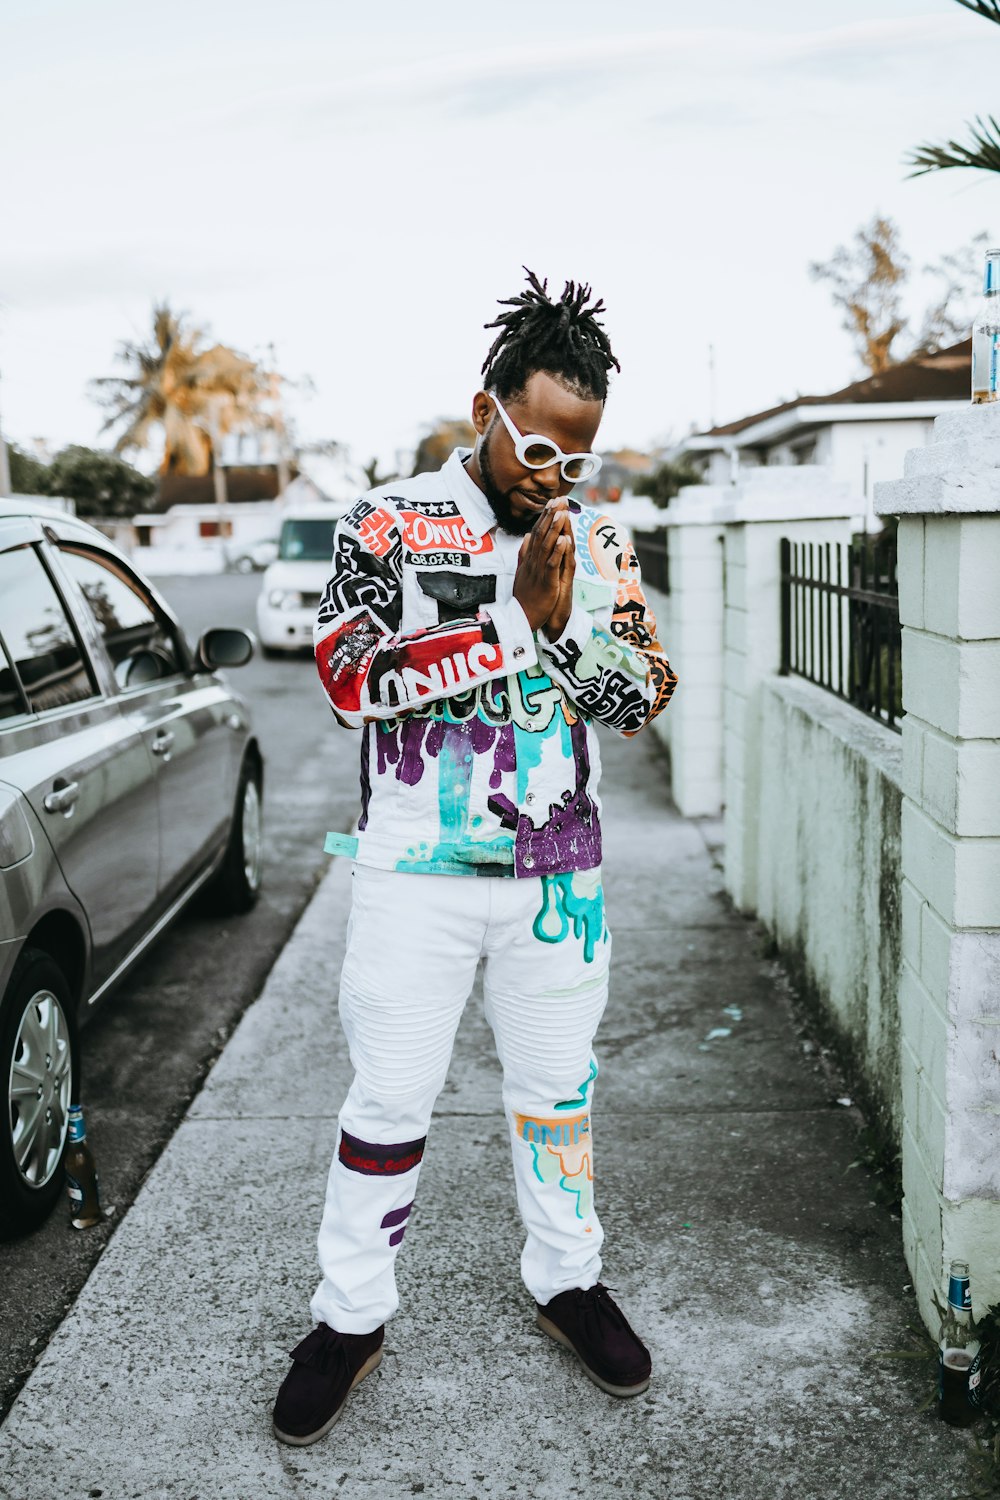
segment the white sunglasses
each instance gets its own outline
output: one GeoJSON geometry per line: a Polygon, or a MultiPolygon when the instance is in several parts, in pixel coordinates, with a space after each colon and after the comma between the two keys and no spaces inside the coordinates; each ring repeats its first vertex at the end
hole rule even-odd
{"type": "Polygon", "coordinates": [[[591,478],[600,470],[603,461],[601,456],[591,452],[566,454],[550,439],[538,434],[521,434],[494,393],[488,393],[494,402],[496,408],[514,443],[517,459],[523,466],[536,470],[546,469],[558,461],[563,479],[571,484],[591,478]]]}

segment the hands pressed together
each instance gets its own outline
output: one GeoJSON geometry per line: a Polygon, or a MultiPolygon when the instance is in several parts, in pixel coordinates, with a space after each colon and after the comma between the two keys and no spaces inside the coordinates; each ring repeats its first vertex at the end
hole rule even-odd
{"type": "Polygon", "coordinates": [[[542,628],[550,641],[559,636],[567,626],[572,606],[572,593],[575,570],[575,548],[568,504],[563,496],[550,501],[521,546],[513,586],[513,597],[519,602],[533,631],[542,628]]]}

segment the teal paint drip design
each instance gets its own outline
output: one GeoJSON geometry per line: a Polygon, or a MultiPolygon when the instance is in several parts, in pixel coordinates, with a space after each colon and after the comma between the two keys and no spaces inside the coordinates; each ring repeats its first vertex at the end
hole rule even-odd
{"type": "Polygon", "coordinates": [[[513,836],[502,834],[491,840],[471,841],[465,829],[469,818],[473,756],[471,749],[465,748],[458,755],[454,745],[445,740],[438,754],[438,792],[440,840],[430,848],[425,844],[407,850],[407,856],[396,861],[395,870],[402,871],[418,870],[427,873],[467,874],[478,864],[513,864],[513,836]]]}
{"type": "Polygon", "coordinates": [[[533,923],[533,935],[540,941],[552,944],[564,941],[572,925],[575,938],[583,938],[585,962],[592,963],[597,944],[605,934],[603,891],[598,871],[585,871],[565,874],[543,876],[543,904],[533,923]]]}
{"type": "Polygon", "coordinates": [[[588,1094],[591,1087],[598,1075],[598,1067],[595,1059],[591,1059],[589,1075],[578,1087],[578,1097],[567,1101],[558,1102],[554,1106],[555,1110],[580,1110],[589,1106],[588,1094]]]}
{"type": "Polygon", "coordinates": [[[558,1156],[554,1156],[547,1148],[542,1148],[541,1156],[539,1146],[532,1141],[530,1144],[533,1158],[533,1171],[537,1178],[543,1185],[557,1182],[560,1189],[575,1197],[574,1213],[577,1218],[583,1220],[592,1209],[593,1188],[591,1182],[584,1175],[581,1187],[574,1186],[571,1180],[561,1173],[558,1156]],[[588,1200],[586,1213],[583,1202],[585,1194],[588,1200]],[[543,1173],[542,1162],[548,1170],[543,1173]]]}
{"type": "Polygon", "coordinates": [[[581,1220],[585,1217],[582,1206],[582,1200],[585,1190],[590,1197],[590,1186],[589,1181],[585,1187],[577,1188],[571,1185],[565,1176],[560,1178],[559,1185],[562,1190],[575,1196],[576,1200],[574,1207],[576,1217],[581,1220]]]}

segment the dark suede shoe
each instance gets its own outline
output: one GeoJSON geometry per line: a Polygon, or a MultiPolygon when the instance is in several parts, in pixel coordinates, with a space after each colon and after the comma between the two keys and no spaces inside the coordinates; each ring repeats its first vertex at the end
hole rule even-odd
{"type": "Polygon", "coordinates": [[[537,1303],[537,1325],[554,1339],[576,1354],[586,1374],[605,1391],[617,1397],[632,1397],[646,1390],[650,1382],[651,1362],[649,1354],[604,1286],[599,1283],[589,1289],[570,1289],[559,1294],[544,1306],[537,1303]]]}
{"type": "Polygon", "coordinates": [[[381,1363],[384,1325],[371,1333],[356,1335],[338,1333],[321,1322],[291,1353],[294,1364],[280,1387],[273,1411],[274,1436],[286,1444],[305,1446],[322,1438],[339,1419],[351,1390],[381,1363]]]}

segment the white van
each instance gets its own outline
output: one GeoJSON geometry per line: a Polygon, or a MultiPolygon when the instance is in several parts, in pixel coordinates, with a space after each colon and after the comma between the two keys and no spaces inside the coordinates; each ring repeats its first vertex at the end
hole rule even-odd
{"type": "Polygon", "coordinates": [[[257,631],[264,656],[274,656],[312,646],[313,625],[322,594],[330,575],[334,529],[346,506],[318,502],[311,504],[297,504],[284,514],[280,532],[277,557],[264,572],[261,594],[257,601],[257,631]]]}

